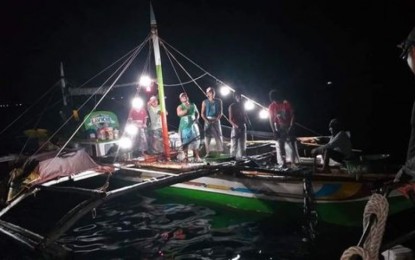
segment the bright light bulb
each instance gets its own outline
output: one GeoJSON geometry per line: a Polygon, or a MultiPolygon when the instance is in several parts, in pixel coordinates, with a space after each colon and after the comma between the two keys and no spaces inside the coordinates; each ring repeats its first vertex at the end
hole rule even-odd
{"type": "Polygon", "coordinates": [[[247,100],[244,104],[244,106],[246,110],[250,110],[254,109],[254,104],[251,100],[247,100]]]}
{"type": "Polygon", "coordinates": [[[261,119],[265,119],[269,118],[269,113],[266,109],[262,109],[259,113],[260,120],[261,119]]]}
{"type": "Polygon", "coordinates": [[[133,143],[131,139],[127,137],[123,137],[119,140],[119,144],[120,148],[125,149],[129,149],[131,148],[133,143]]]}
{"type": "Polygon", "coordinates": [[[132,107],[135,109],[140,109],[144,106],[144,102],[143,99],[139,98],[140,97],[135,97],[134,99],[133,97],[132,103],[132,107]]]}
{"type": "Polygon", "coordinates": [[[146,87],[146,88],[151,86],[151,83],[152,81],[150,77],[146,75],[142,76],[141,76],[139,81],[139,85],[145,87],[146,87]]]}
{"type": "Polygon", "coordinates": [[[220,93],[222,96],[226,96],[230,94],[231,90],[228,86],[225,85],[220,88],[220,93]]]}
{"type": "Polygon", "coordinates": [[[125,128],[125,132],[130,135],[133,136],[137,135],[138,131],[138,127],[135,124],[131,123],[129,124],[127,124],[125,128]]]}

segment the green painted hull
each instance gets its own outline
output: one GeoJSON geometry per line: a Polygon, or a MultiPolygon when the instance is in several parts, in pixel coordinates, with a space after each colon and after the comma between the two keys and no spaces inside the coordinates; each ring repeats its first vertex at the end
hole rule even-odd
{"type": "MultiPolygon", "coordinates": [[[[297,202],[277,201],[265,200],[254,198],[241,197],[205,191],[187,189],[172,187],[167,187],[156,191],[159,197],[167,199],[173,197],[188,203],[197,203],[206,206],[214,205],[216,207],[222,207],[233,208],[250,212],[273,215],[277,221],[287,222],[292,221],[300,222],[304,220],[303,211],[303,204],[297,202]]],[[[362,226],[364,209],[367,201],[361,199],[360,201],[344,202],[336,202],[318,203],[315,205],[319,220],[327,223],[351,227],[362,226]]],[[[413,206],[409,200],[401,196],[397,197],[388,198],[389,206],[389,215],[395,214],[413,206]]]]}

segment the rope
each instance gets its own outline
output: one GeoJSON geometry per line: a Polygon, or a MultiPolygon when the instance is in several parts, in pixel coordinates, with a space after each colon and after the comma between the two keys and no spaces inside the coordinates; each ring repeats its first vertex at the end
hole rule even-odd
{"type": "Polygon", "coordinates": [[[343,253],[340,259],[343,260],[353,259],[351,258],[354,256],[360,256],[363,260],[370,259],[369,256],[369,252],[363,248],[358,246],[354,246],[350,247],[346,250],[343,253]]]}
{"type": "Polygon", "coordinates": [[[379,250],[382,241],[383,235],[388,213],[388,203],[386,198],[382,195],[376,193],[371,196],[371,198],[366,205],[365,209],[363,222],[365,226],[370,222],[370,215],[373,214],[377,216],[377,221],[371,228],[369,235],[363,246],[368,248],[371,256],[375,259],[378,259],[379,250]]]}
{"type": "Polygon", "coordinates": [[[341,260],[345,260],[350,259],[354,255],[359,255],[365,260],[372,260],[378,259],[379,255],[379,251],[383,236],[384,232],[389,209],[387,199],[383,195],[375,193],[371,197],[365,207],[363,218],[363,227],[367,227],[370,222],[371,215],[376,215],[376,221],[371,227],[368,235],[362,247],[356,246],[351,247],[344,251],[341,260]]]}

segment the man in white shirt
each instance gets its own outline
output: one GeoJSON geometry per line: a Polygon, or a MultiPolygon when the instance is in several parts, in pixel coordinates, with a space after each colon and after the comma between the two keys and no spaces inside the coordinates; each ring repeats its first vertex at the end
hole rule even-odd
{"type": "Polygon", "coordinates": [[[329,130],[331,134],[330,139],[328,143],[312,150],[311,152],[313,156],[320,154],[323,156],[323,164],[322,171],[329,171],[329,167],[328,169],[330,159],[331,159],[337,162],[342,163],[344,159],[349,159],[352,155],[352,146],[349,135],[344,129],[343,124],[337,119],[332,119],[329,124],[329,130]]]}

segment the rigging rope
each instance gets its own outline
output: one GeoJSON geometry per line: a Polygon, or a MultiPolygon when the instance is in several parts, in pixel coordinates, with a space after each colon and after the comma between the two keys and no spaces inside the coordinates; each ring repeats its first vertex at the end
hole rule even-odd
{"type": "MultiPolygon", "coordinates": [[[[94,111],[106,96],[115,84],[124,73],[142,49],[144,45],[144,41],[136,48],[132,55],[121,64],[120,67],[115,70],[110,76],[96,91],[97,92],[113,77],[119,72],[115,79],[111,85],[106,91],[93,108],[92,111],[94,111]]],[[[81,122],[73,133],[68,139],[65,144],[61,147],[55,157],[56,159],[70,142],[78,132],[87,120],[86,116],[82,122],[81,122]]],[[[47,141],[49,142],[73,117],[73,113],[55,132],[47,141]]],[[[78,111],[82,109],[95,94],[92,94],[78,109],[78,111]]],[[[53,163],[54,160],[52,160],[48,163],[53,163]]]]}
{"type": "Polygon", "coordinates": [[[184,92],[187,93],[182,84],[181,85],[181,80],[173,63],[171,58],[173,58],[179,66],[185,73],[193,82],[201,91],[205,94],[203,90],[199,84],[192,78],[190,74],[176,58],[167,48],[164,44],[163,40],[162,42],[161,40],[160,44],[163,48],[164,49],[169,60],[172,66],[177,78],[178,78],[181,86],[184,92]]]}
{"type": "MultiPolygon", "coordinates": [[[[120,69],[121,71],[115,79],[111,85],[110,88],[107,89],[104,94],[99,100],[93,108],[92,111],[95,111],[99,104],[101,103],[112,88],[113,86],[119,79],[124,73],[138,54],[141,49],[137,49],[135,53],[134,53],[116,70],[102,85],[97,91],[107,82],[114,76],[117,74],[120,69]]],[[[74,132],[66,142],[61,148],[56,156],[57,158],[61,152],[69,143],[74,137],[87,120],[86,116],[84,119],[79,125],[74,132]]],[[[91,95],[86,102],[83,103],[83,107],[92,97],[91,95]]],[[[71,119],[73,116],[72,114],[71,119]]]]}
{"type": "Polygon", "coordinates": [[[127,57],[132,53],[134,54],[135,53],[139,50],[141,51],[143,48],[144,44],[148,42],[151,37],[151,34],[149,34],[142,43],[138,46],[137,46],[128,52],[120,58],[102,70],[94,76],[79,86],[80,89],[91,81],[96,78],[122,60],[127,57]]]}
{"type": "MultiPolygon", "coordinates": [[[[161,47],[162,45],[165,50],[167,55],[168,56],[170,61],[174,69],[177,76],[178,76],[176,71],[173,65],[171,60],[170,60],[170,56],[173,57],[173,58],[184,72],[188,75],[190,79],[192,79],[194,83],[201,91],[205,96],[206,94],[206,93],[202,88],[191,76],[189,72],[185,70],[181,63],[179,63],[175,56],[165,47],[164,42],[161,42],[161,47]]],[[[230,121],[226,115],[222,112],[222,116],[226,119],[229,124],[230,122],[230,121]]],[[[211,74],[205,71],[205,73],[211,75],[211,74]]],[[[186,92],[183,86],[182,87],[185,93],[186,92]]],[[[202,69],[204,71],[201,67],[198,68],[202,69]]]]}
{"type": "MultiPolygon", "coordinates": [[[[209,76],[218,82],[223,85],[227,84],[221,80],[213,75],[185,55],[175,48],[159,37],[161,43],[166,50],[167,50],[166,46],[167,46],[176,52],[184,58],[189,62],[205,73],[200,77],[207,75],[209,76]]],[[[265,106],[246,96],[242,94],[241,95],[242,97],[253,102],[254,103],[258,106],[264,109],[268,109],[269,108],[265,106]]],[[[301,124],[297,122],[294,124],[304,129],[309,131],[314,134],[321,135],[315,131],[309,128],[308,128],[301,124]]],[[[200,86],[196,84],[203,93],[206,94],[201,88],[200,86]]],[[[229,120],[225,115],[225,119],[229,122],[229,120]]],[[[177,63],[177,59],[175,59],[176,61],[177,63]]],[[[169,53],[171,53],[170,50],[169,53]]]]}

